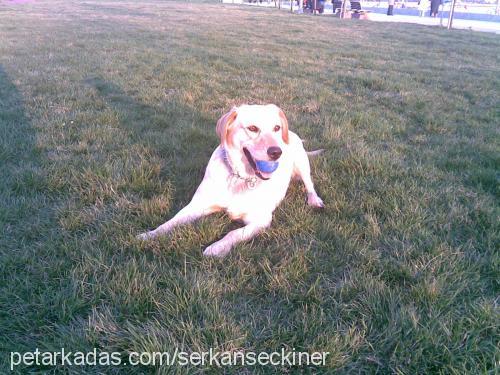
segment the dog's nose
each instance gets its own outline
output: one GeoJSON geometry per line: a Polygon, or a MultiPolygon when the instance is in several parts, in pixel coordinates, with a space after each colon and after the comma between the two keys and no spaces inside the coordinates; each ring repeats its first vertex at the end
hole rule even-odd
{"type": "Polygon", "coordinates": [[[275,160],[279,159],[282,153],[282,152],[281,148],[274,146],[267,148],[267,153],[269,157],[273,160],[275,160]]]}

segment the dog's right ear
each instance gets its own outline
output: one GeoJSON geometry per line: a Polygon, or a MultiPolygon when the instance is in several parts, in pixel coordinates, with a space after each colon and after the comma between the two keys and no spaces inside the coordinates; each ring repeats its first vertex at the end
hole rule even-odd
{"type": "Polygon", "coordinates": [[[220,139],[222,146],[231,142],[228,136],[232,125],[236,119],[237,115],[237,107],[233,107],[230,111],[222,116],[218,121],[216,127],[216,132],[220,139]]]}

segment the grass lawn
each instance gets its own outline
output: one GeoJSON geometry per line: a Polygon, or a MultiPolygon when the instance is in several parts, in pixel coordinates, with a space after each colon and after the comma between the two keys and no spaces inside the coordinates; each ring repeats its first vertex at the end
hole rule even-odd
{"type": "Polygon", "coordinates": [[[500,38],[496,35],[401,24],[387,24],[290,14],[284,11],[218,4],[157,1],[40,1],[0,4],[0,373],[10,369],[10,351],[92,351],[189,351],[226,350],[269,351],[294,348],[298,351],[328,351],[326,366],[313,368],[265,367],[72,367],[17,366],[16,372],[95,373],[210,373],[214,374],[351,373],[445,374],[496,373],[499,361],[499,290],[500,38]],[[307,208],[301,184],[293,183],[283,204],[275,211],[272,227],[253,241],[237,246],[225,260],[203,258],[202,250],[235,226],[226,215],[215,215],[178,230],[170,236],[143,245],[134,236],[167,220],[189,201],[202,178],[208,158],[218,143],[215,121],[234,104],[274,102],[285,110],[292,129],[307,141],[307,149],[325,148],[327,152],[313,160],[313,180],[327,207],[320,213],[307,208]]]}

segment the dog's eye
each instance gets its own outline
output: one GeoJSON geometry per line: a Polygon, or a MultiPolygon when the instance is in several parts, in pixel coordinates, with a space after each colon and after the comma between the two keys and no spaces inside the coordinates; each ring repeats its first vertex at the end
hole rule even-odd
{"type": "Polygon", "coordinates": [[[250,125],[247,129],[252,132],[256,133],[259,132],[259,128],[257,126],[253,125],[251,127],[250,125]]]}
{"type": "Polygon", "coordinates": [[[275,133],[276,132],[280,130],[280,126],[278,125],[277,124],[274,128],[275,133]]]}

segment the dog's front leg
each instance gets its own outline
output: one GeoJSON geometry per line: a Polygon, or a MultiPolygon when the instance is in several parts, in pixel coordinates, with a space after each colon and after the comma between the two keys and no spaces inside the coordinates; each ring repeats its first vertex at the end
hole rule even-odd
{"type": "Polygon", "coordinates": [[[294,170],[296,174],[301,178],[305,186],[307,193],[307,202],[310,206],[319,208],[323,208],[324,204],[322,200],[318,195],[315,190],[313,182],[311,178],[311,173],[309,159],[307,153],[301,144],[300,147],[295,157],[294,170]]]}
{"type": "Polygon", "coordinates": [[[208,215],[216,211],[215,209],[202,204],[200,200],[192,201],[185,207],[181,210],[171,219],[158,227],[154,230],[143,233],[137,236],[138,239],[146,240],[154,238],[160,235],[166,234],[176,227],[180,225],[190,223],[203,216],[208,215]]]}
{"type": "Polygon", "coordinates": [[[209,246],[204,250],[203,255],[208,256],[223,257],[228,254],[233,246],[243,241],[249,240],[268,227],[271,222],[271,217],[247,223],[244,227],[229,232],[225,237],[209,246]]]}

